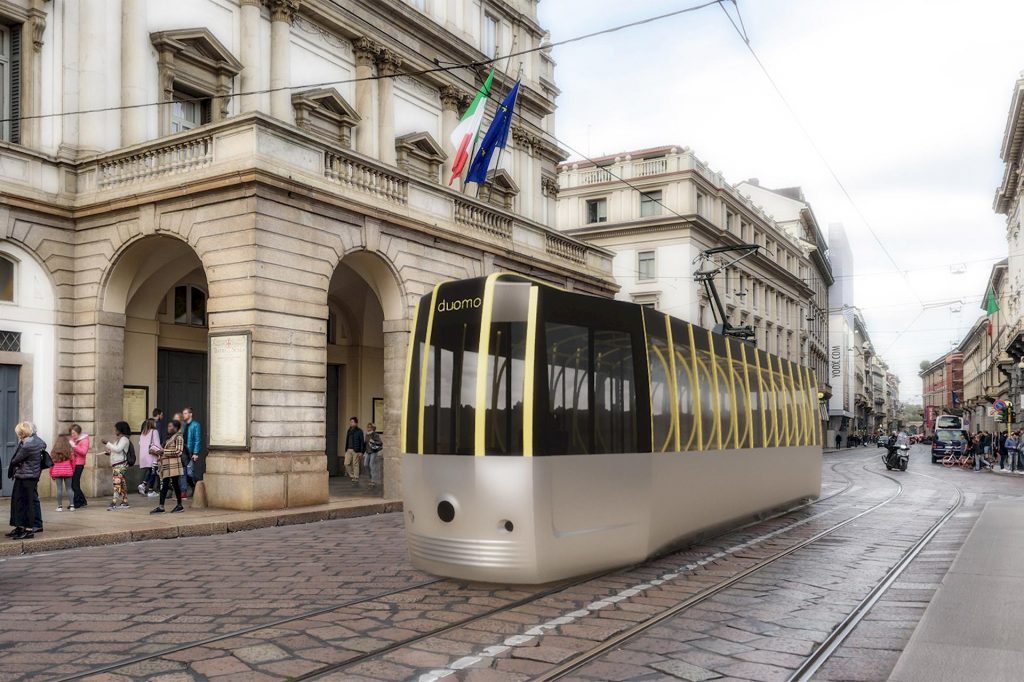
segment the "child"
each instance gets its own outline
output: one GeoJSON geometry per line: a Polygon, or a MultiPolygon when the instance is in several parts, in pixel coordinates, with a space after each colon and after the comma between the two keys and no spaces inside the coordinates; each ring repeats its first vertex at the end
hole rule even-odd
{"type": "Polygon", "coordinates": [[[69,511],[75,511],[74,501],[71,486],[71,480],[74,473],[73,451],[71,444],[66,436],[61,435],[56,438],[51,454],[54,465],[49,469],[51,477],[55,482],[57,490],[57,512],[63,512],[63,498],[66,490],[69,504],[69,511]]]}

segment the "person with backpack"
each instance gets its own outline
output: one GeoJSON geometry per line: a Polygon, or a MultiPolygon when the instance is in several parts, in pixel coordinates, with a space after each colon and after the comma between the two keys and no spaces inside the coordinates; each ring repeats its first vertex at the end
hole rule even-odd
{"type": "Polygon", "coordinates": [[[69,504],[69,511],[75,511],[74,500],[71,485],[71,481],[74,473],[73,454],[72,447],[67,437],[59,434],[54,443],[51,454],[53,465],[49,470],[50,475],[56,486],[57,512],[63,512],[63,498],[66,491],[69,504]]]}
{"type": "Polygon", "coordinates": [[[130,440],[130,426],[125,421],[120,421],[115,424],[117,438],[112,444],[105,439],[101,441],[105,448],[106,453],[111,459],[113,492],[112,501],[106,510],[111,511],[129,508],[127,488],[125,475],[129,466],[133,466],[135,462],[135,454],[133,446],[130,440]]]}

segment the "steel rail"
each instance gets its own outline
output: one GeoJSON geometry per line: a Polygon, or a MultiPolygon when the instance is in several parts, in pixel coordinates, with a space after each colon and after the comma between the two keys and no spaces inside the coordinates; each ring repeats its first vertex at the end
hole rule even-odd
{"type": "MultiPolygon", "coordinates": [[[[903,556],[847,616],[805,660],[803,664],[788,678],[787,682],[807,682],[843,643],[892,585],[963,504],[964,496],[962,488],[950,483],[956,492],[956,499],[946,511],[915,544],[911,546],[903,556]]],[[[910,472],[920,476],[940,480],[930,475],[910,472]]]]}
{"type": "Polygon", "coordinates": [[[690,597],[676,605],[606,640],[596,647],[576,656],[546,672],[533,678],[534,682],[546,682],[560,679],[590,663],[655,626],[707,600],[779,560],[812,544],[869,514],[887,505],[903,493],[903,484],[893,477],[869,469],[866,463],[862,468],[867,471],[891,480],[897,484],[897,490],[893,495],[861,512],[836,524],[829,528],[772,555],[728,578],[690,597]]]}
{"type": "MultiPolygon", "coordinates": [[[[294,622],[443,582],[446,578],[439,578],[392,590],[346,601],[332,606],[315,609],[293,616],[170,647],[57,678],[53,682],[69,682],[112,671],[175,653],[294,622]]],[[[625,567],[618,567],[601,573],[588,575],[571,582],[558,584],[554,587],[461,621],[360,655],[353,659],[328,666],[289,679],[300,680],[314,678],[382,655],[425,639],[526,604],[616,572],[632,570],[643,564],[637,564],[625,567]]],[[[753,520],[746,524],[725,530],[702,541],[705,542],[780,518],[845,494],[854,486],[854,480],[837,469],[840,465],[851,463],[848,459],[831,463],[829,469],[846,480],[844,487],[826,496],[813,499],[763,518],[753,520]]],[[[660,555],[648,558],[644,563],[682,550],[678,548],[660,555]]]]}

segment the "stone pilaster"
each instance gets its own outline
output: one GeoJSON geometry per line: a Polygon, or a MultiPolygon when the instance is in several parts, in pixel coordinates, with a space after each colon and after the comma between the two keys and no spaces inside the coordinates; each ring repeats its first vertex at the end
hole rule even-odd
{"type": "MultiPolygon", "coordinates": [[[[242,93],[254,93],[268,88],[267,71],[264,52],[260,44],[261,0],[241,0],[241,22],[240,59],[243,64],[240,85],[242,93]]],[[[265,104],[266,95],[261,94],[242,94],[239,108],[244,112],[260,110],[265,104]]]]}
{"type": "MultiPolygon", "coordinates": [[[[115,66],[120,50],[120,35],[110,35],[106,21],[108,9],[115,4],[120,15],[120,3],[79,2],[79,57],[80,69],[78,95],[78,110],[98,110],[110,105],[107,94],[120,92],[120,72],[115,66]],[[105,45],[113,49],[97,49],[97,45],[105,45]],[[113,73],[108,66],[114,67],[113,73]]],[[[93,153],[120,146],[120,136],[110,136],[110,123],[119,120],[120,113],[97,112],[79,115],[79,146],[82,153],[93,153]]]]}
{"type": "Polygon", "coordinates": [[[450,138],[459,122],[459,107],[466,98],[466,94],[458,88],[452,85],[443,85],[440,90],[440,98],[442,106],[442,139],[439,143],[449,152],[443,166],[442,182],[446,184],[451,177],[455,151],[450,149],[450,138]]]}
{"type": "Polygon", "coordinates": [[[405,368],[411,321],[407,318],[399,321],[386,321],[384,328],[384,390],[386,422],[385,445],[382,475],[385,497],[389,499],[402,499],[402,486],[400,473],[404,439],[404,434],[400,433],[401,415],[405,377],[405,368]]]}
{"type": "Polygon", "coordinates": [[[379,138],[378,158],[384,163],[392,165],[396,164],[394,97],[394,77],[402,63],[401,59],[394,51],[384,48],[378,56],[378,74],[383,77],[378,80],[378,94],[380,119],[378,128],[379,138]]]}
{"type": "Polygon", "coordinates": [[[294,16],[300,5],[299,0],[268,0],[271,13],[270,98],[271,116],[290,123],[295,122],[291,103],[290,78],[290,33],[294,16]]]}
{"type": "MultiPolygon", "coordinates": [[[[41,112],[42,91],[42,75],[41,52],[46,24],[46,13],[42,8],[43,0],[33,0],[28,11],[28,20],[22,26],[23,59],[26,63],[22,73],[29,75],[22,82],[22,100],[24,104],[22,115],[28,118],[37,115],[41,112]]],[[[39,119],[25,118],[20,122],[21,144],[30,147],[38,147],[40,143],[40,135],[41,123],[39,119]]]]}
{"type": "Polygon", "coordinates": [[[146,17],[146,0],[122,0],[121,31],[122,35],[121,84],[121,102],[126,108],[121,110],[122,144],[128,146],[144,142],[148,138],[146,124],[149,109],[141,106],[147,102],[148,71],[147,67],[150,48],[146,17]]]}
{"type": "Polygon", "coordinates": [[[374,74],[374,65],[382,48],[375,42],[365,37],[360,37],[353,42],[356,66],[355,106],[361,120],[356,130],[356,151],[369,157],[373,155],[376,138],[377,125],[373,113],[373,81],[369,80],[374,74]]]}

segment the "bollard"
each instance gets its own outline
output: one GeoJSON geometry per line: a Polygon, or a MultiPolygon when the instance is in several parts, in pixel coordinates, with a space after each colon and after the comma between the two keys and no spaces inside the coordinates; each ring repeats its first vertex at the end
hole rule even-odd
{"type": "Polygon", "coordinates": [[[201,480],[196,482],[191,499],[191,503],[190,508],[200,509],[207,508],[207,499],[204,481],[201,480]]]}

